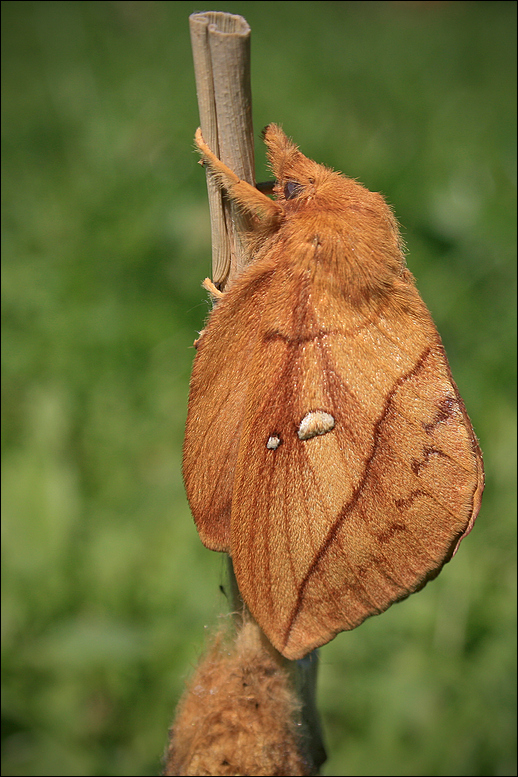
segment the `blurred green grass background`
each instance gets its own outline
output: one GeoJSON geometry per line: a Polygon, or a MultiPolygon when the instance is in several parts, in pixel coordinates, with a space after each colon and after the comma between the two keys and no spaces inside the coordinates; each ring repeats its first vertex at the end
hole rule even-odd
{"type": "MultiPolygon", "coordinates": [[[[2,300],[3,588],[2,592],[3,775],[156,775],[176,701],[211,629],[227,606],[217,587],[225,579],[222,556],[203,549],[195,531],[181,481],[181,450],[194,338],[209,310],[200,282],[210,271],[210,240],[204,176],[191,142],[198,120],[187,16],[200,8],[186,2],[62,2],[2,2],[3,182],[2,300]]],[[[259,180],[266,177],[259,130],[270,121],[280,122],[308,156],[341,170],[384,194],[395,208],[409,251],[408,264],[443,336],[453,371],[484,450],[488,484],[477,525],[452,563],[424,591],[322,648],[319,698],[329,755],[325,775],[515,775],[515,760],[515,106],[516,4],[512,2],[397,3],[393,2],[222,2],[211,9],[244,14],[252,28],[252,76],[259,180]]]]}

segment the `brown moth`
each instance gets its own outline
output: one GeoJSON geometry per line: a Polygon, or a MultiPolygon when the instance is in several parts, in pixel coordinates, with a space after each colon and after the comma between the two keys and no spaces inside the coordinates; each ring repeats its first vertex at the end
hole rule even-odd
{"type": "Polygon", "coordinates": [[[263,134],[276,181],[274,201],[240,179],[214,156],[197,130],[196,141],[206,166],[230,199],[256,219],[247,240],[249,265],[218,301],[199,340],[191,381],[183,469],[187,493],[200,537],[207,548],[230,553],[243,600],[273,645],[288,659],[297,659],[423,587],[453,555],[472,527],[480,507],[484,481],[481,452],[451,372],[440,337],[405,265],[396,219],[380,194],[372,193],[353,180],[306,158],[274,123],[263,134]]]}

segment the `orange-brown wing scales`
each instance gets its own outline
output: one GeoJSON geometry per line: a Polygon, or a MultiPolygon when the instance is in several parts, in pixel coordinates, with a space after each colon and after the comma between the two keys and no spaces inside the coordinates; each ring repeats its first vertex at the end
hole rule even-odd
{"type": "MultiPolygon", "coordinates": [[[[423,585],[449,559],[473,512],[473,493],[481,471],[472,431],[452,380],[440,341],[424,306],[420,303],[420,321],[386,320],[381,315],[352,330],[331,321],[329,329],[303,341],[263,332],[256,340],[251,365],[262,353],[260,373],[250,377],[237,459],[231,511],[231,552],[241,593],[271,642],[289,658],[296,659],[331,639],[337,632],[358,626],[367,616],[378,613],[423,585]],[[332,431],[301,441],[296,432],[306,412],[318,409],[326,410],[336,421],[332,431]],[[400,333],[421,326],[423,337],[401,338],[400,333]],[[280,442],[273,450],[266,445],[271,436],[280,442]]],[[[347,322],[347,311],[341,310],[340,319],[347,322]]]]}
{"type": "MultiPolygon", "coordinates": [[[[253,352],[253,341],[256,330],[253,287],[249,286],[238,299],[238,310],[235,305],[236,296],[228,293],[213,312],[200,339],[191,377],[188,412],[183,455],[183,472],[188,498],[201,539],[209,549],[221,551],[230,551],[230,513],[234,474],[239,446],[250,372],[253,368],[250,362],[253,352]],[[237,320],[248,338],[246,342],[241,342],[237,335],[237,320]]],[[[268,277],[263,282],[268,285],[268,277]]]]}

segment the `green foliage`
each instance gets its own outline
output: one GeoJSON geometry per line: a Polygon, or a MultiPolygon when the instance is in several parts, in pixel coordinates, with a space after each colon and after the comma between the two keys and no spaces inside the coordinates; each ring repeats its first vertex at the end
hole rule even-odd
{"type": "MultiPolygon", "coordinates": [[[[199,282],[209,273],[210,239],[204,179],[191,143],[198,120],[188,27],[191,2],[2,2],[3,160],[3,599],[3,775],[155,775],[183,681],[204,646],[204,624],[214,624],[227,607],[217,588],[223,577],[223,558],[200,546],[180,481],[181,451],[193,341],[209,309],[199,282]]],[[[394,3],[223,2],[215,8],[243,14],[251,24],[255,132],[272,120],[281,123],[309,157],[336,167],[386,195],[403,226],[410,267],[442,333],[456,378],[484,450],[488,486],[477,526],[452,563],[424,591],[323,648],[319,701],[330,755],[324,773],[339,775],[515,775],[514,664],[514,426],[515,2],[394,3]]],[[[258,178],[267,177],[260,160],[258,178]]]]}

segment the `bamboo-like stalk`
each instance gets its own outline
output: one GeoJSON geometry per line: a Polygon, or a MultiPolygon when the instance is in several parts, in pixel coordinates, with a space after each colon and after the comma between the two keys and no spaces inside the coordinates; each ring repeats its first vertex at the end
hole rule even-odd
{"type": "MultiPolygon", "coordinates": [[[[250,71],[250,28],[244,17],[220,12],[193,13],[189,18],[201,128],[205,140],[218,157],[243,180],[254,185],[254,145],[251,102],[250,71]]],[[[212,276],[214,284],[222,290],[242,269],[241,237],[247,225],[242,214],[237,213],[214,182],[208,177],[207,181],[211,222],[212,244],[212,276]]]]}

